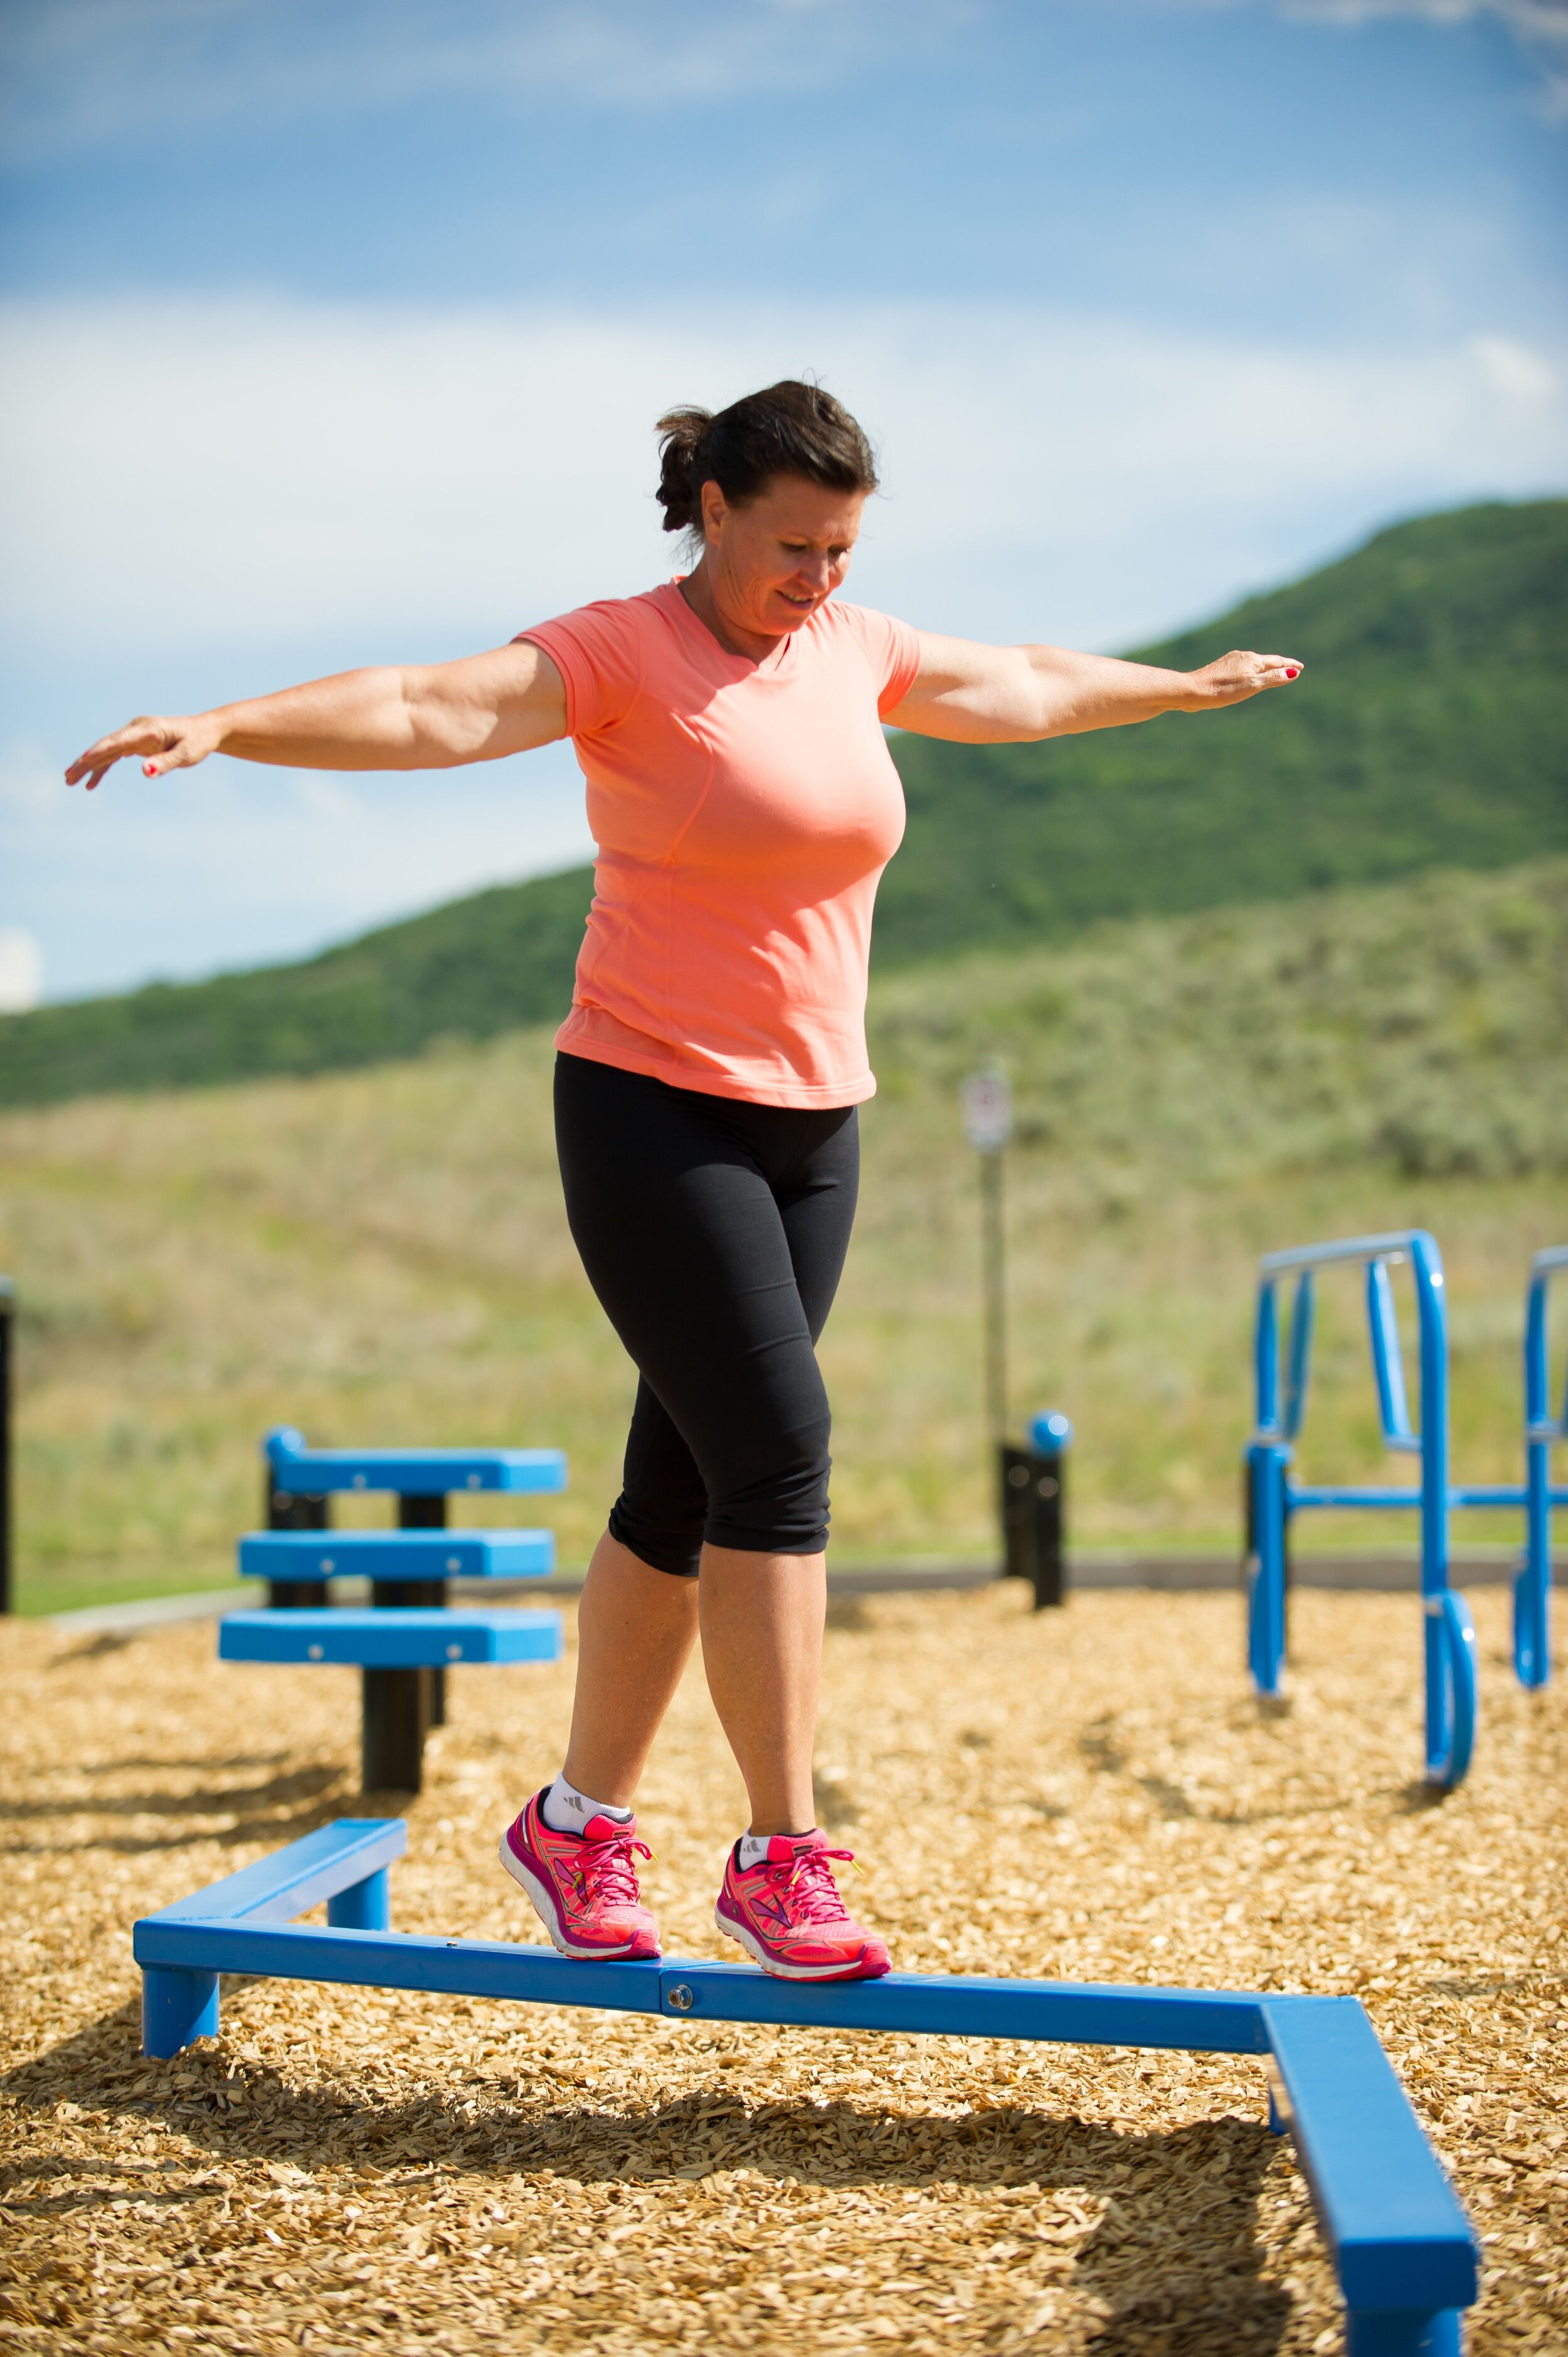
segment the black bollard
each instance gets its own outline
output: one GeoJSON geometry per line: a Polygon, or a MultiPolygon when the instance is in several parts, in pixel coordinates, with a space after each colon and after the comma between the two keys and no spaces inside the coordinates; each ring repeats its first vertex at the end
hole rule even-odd
{"type": "Polygon", "coordinates": [[[1027,1448],[1003,1442],[1000,1448],[1001,1504],[1004,1550],[1004,1577],[1027,1578],[1033,1587],[1036,1610],[1063,1605],[1067,1585],[1065,1559],[1065,1492],[1066,1454],[1072,1437],[1072,1426],[1066,1416],[1053,1413],[1034,1418],[1027,1448]]]}

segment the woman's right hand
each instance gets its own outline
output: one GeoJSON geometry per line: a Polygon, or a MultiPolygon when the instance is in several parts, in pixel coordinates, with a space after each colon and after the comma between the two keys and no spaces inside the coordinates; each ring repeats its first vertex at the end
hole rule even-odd
{"type": "Polygon", "coordinates": [[[142,716],[95,742],[65,770],[65,780],[69,786],[85,780],[89,791],[96,788],[109,770],[121,759],[141,757],[145,775],[151,778],[177,769],[197,765],[218,748],[220,734],[212,715],[166,717],[142,716]]]}

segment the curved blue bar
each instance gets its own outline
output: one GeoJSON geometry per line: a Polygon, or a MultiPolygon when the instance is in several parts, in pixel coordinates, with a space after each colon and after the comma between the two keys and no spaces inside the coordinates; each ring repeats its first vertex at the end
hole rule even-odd
{"type": "Polygon", "coordinates": [[[1455,1500],[1448,1485],[1447,1343],[1444,1269],[1436,1240],[1425,1230],[1410,1230],[1292,1248],[1262,1258],[1254,1333],[1255,1430],[1248,1458],[1251,1539],[1248,1620],[1250,1667],[1260,1693],[1275,1693],[1284,1653],[1285,1530],[1294,1512],[1326,1508],[1416,1510],[1421,1521],[1421,1588],[1428,1606],[1424,1632],[1426,1754],[1428,1779],[1447,1788],[1462,1776],[1469,1750],[1455,1739],[1461,1725],[1474,1732],[1474,1649],[1444,1617],[1443,1600],[1448,1594],[1448,1515],[1455,1500]],[[1415,1489],[1374,1485],[1291,1485],[1287,1468],[1307,1401],[1314,1297],[1311,1273],[1326,1265],[1364,1265],[1370,1356],[1385,1445],[1420,1457],[1421,1479],[1415,1489]],[[1419,1338],[1421,1421],[1419,1432],[1412,1426],[1389,1268],[1408,1262],[1414,1285],[1419,1338]],[[1292,1271],[1300,1273],[1289,1338],[1289,1372],[1283,1420],[1276,1282],[1292,1271]]]}
{"type": "Polygon", "coordinates": [[[1527,1298],[1524,1359],[1526,1550],[1524,1564],[1515,1586],[1514,1656],[1516,1674],[1528,1689],[1545,1687],[1551,1677],[1552,1508],[1568,1501],[1568,1491],[1552,1488],[1551,1450],[1554,1440],[1568,1437],[1568,1373],[1565,1377],[1562,1418],[1553,1420],[1551,1403],[1548,1325],[1549,1288],[1552,1275],[1568,1269],[1567,1244],[1537,1253],[1532,1262],[1527,1298]]]}

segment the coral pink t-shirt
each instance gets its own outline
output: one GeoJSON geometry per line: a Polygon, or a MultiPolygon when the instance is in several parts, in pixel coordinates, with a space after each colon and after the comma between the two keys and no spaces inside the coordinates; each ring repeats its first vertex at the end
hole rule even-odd
{"type": "Polygon", "coordinates": [[[726,651],[671,583],[631,598],[599,602],[519,634],[548,653],[565,683],[568,729],[587,782],[587,816],[597,847],[595,896],[577,966],[573,1010],[556,1038],[561,1050],[704,1092],[795,1108],[848,1106],[875,1093],[863,1028],[876,881],[904,833],[904,795],[880,723],[913,684],[919,663],[916,632],[882,614],[830,600],[758,662],[726,651]]]}

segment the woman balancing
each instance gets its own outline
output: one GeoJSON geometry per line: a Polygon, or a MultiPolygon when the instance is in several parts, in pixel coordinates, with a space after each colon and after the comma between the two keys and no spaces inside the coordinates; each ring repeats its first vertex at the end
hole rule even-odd
{"type": "Polygon", "coordinates": [[[1297,676],[1292,659],[1236,651],[1190,674],[1036,645],[998,648],[931,634],[839,598],[876,470],[862,428],[820,387],[787,381],[713,414],[681,408],[660,420],[663,529],[692,534],[695,569],[642,595],[596,603],[526,630],[506,647],[444,665],[360,670],[186,718],[142,717],[97,742],[66,773],[93,788],[118,759],[138,756],[150,778],[213,754],[322,770],[438,769],[502,758],[570,736],[583,770],[598,860],[571,1012],[556,1038],[555,1123],[568,1220],[594,1289],[639,1372],[622,1484],[582,1591],[575,1709],[565,1765],[502,1835],[499,1854],[564,1954],[588,1959],[658,1956],[658,1927],[639,1894],[633,1795],[700,1629],[709,1690],[749,1792],[750,1822],[725,1861],[715,1921],[769,1974],[811,1981],[876,1976],[889,1968],[885,1943],[846,1911],[813,1811],[811,1768],[826,1591],[830,1410],[815,1353],[845,1257],[857,1195],[857,1105],[875,1092],[863,1031],[874,895],[905,825],[901,790],[883,726],[968,743],[1028,741],[1232,705],[1297,676]]]}

